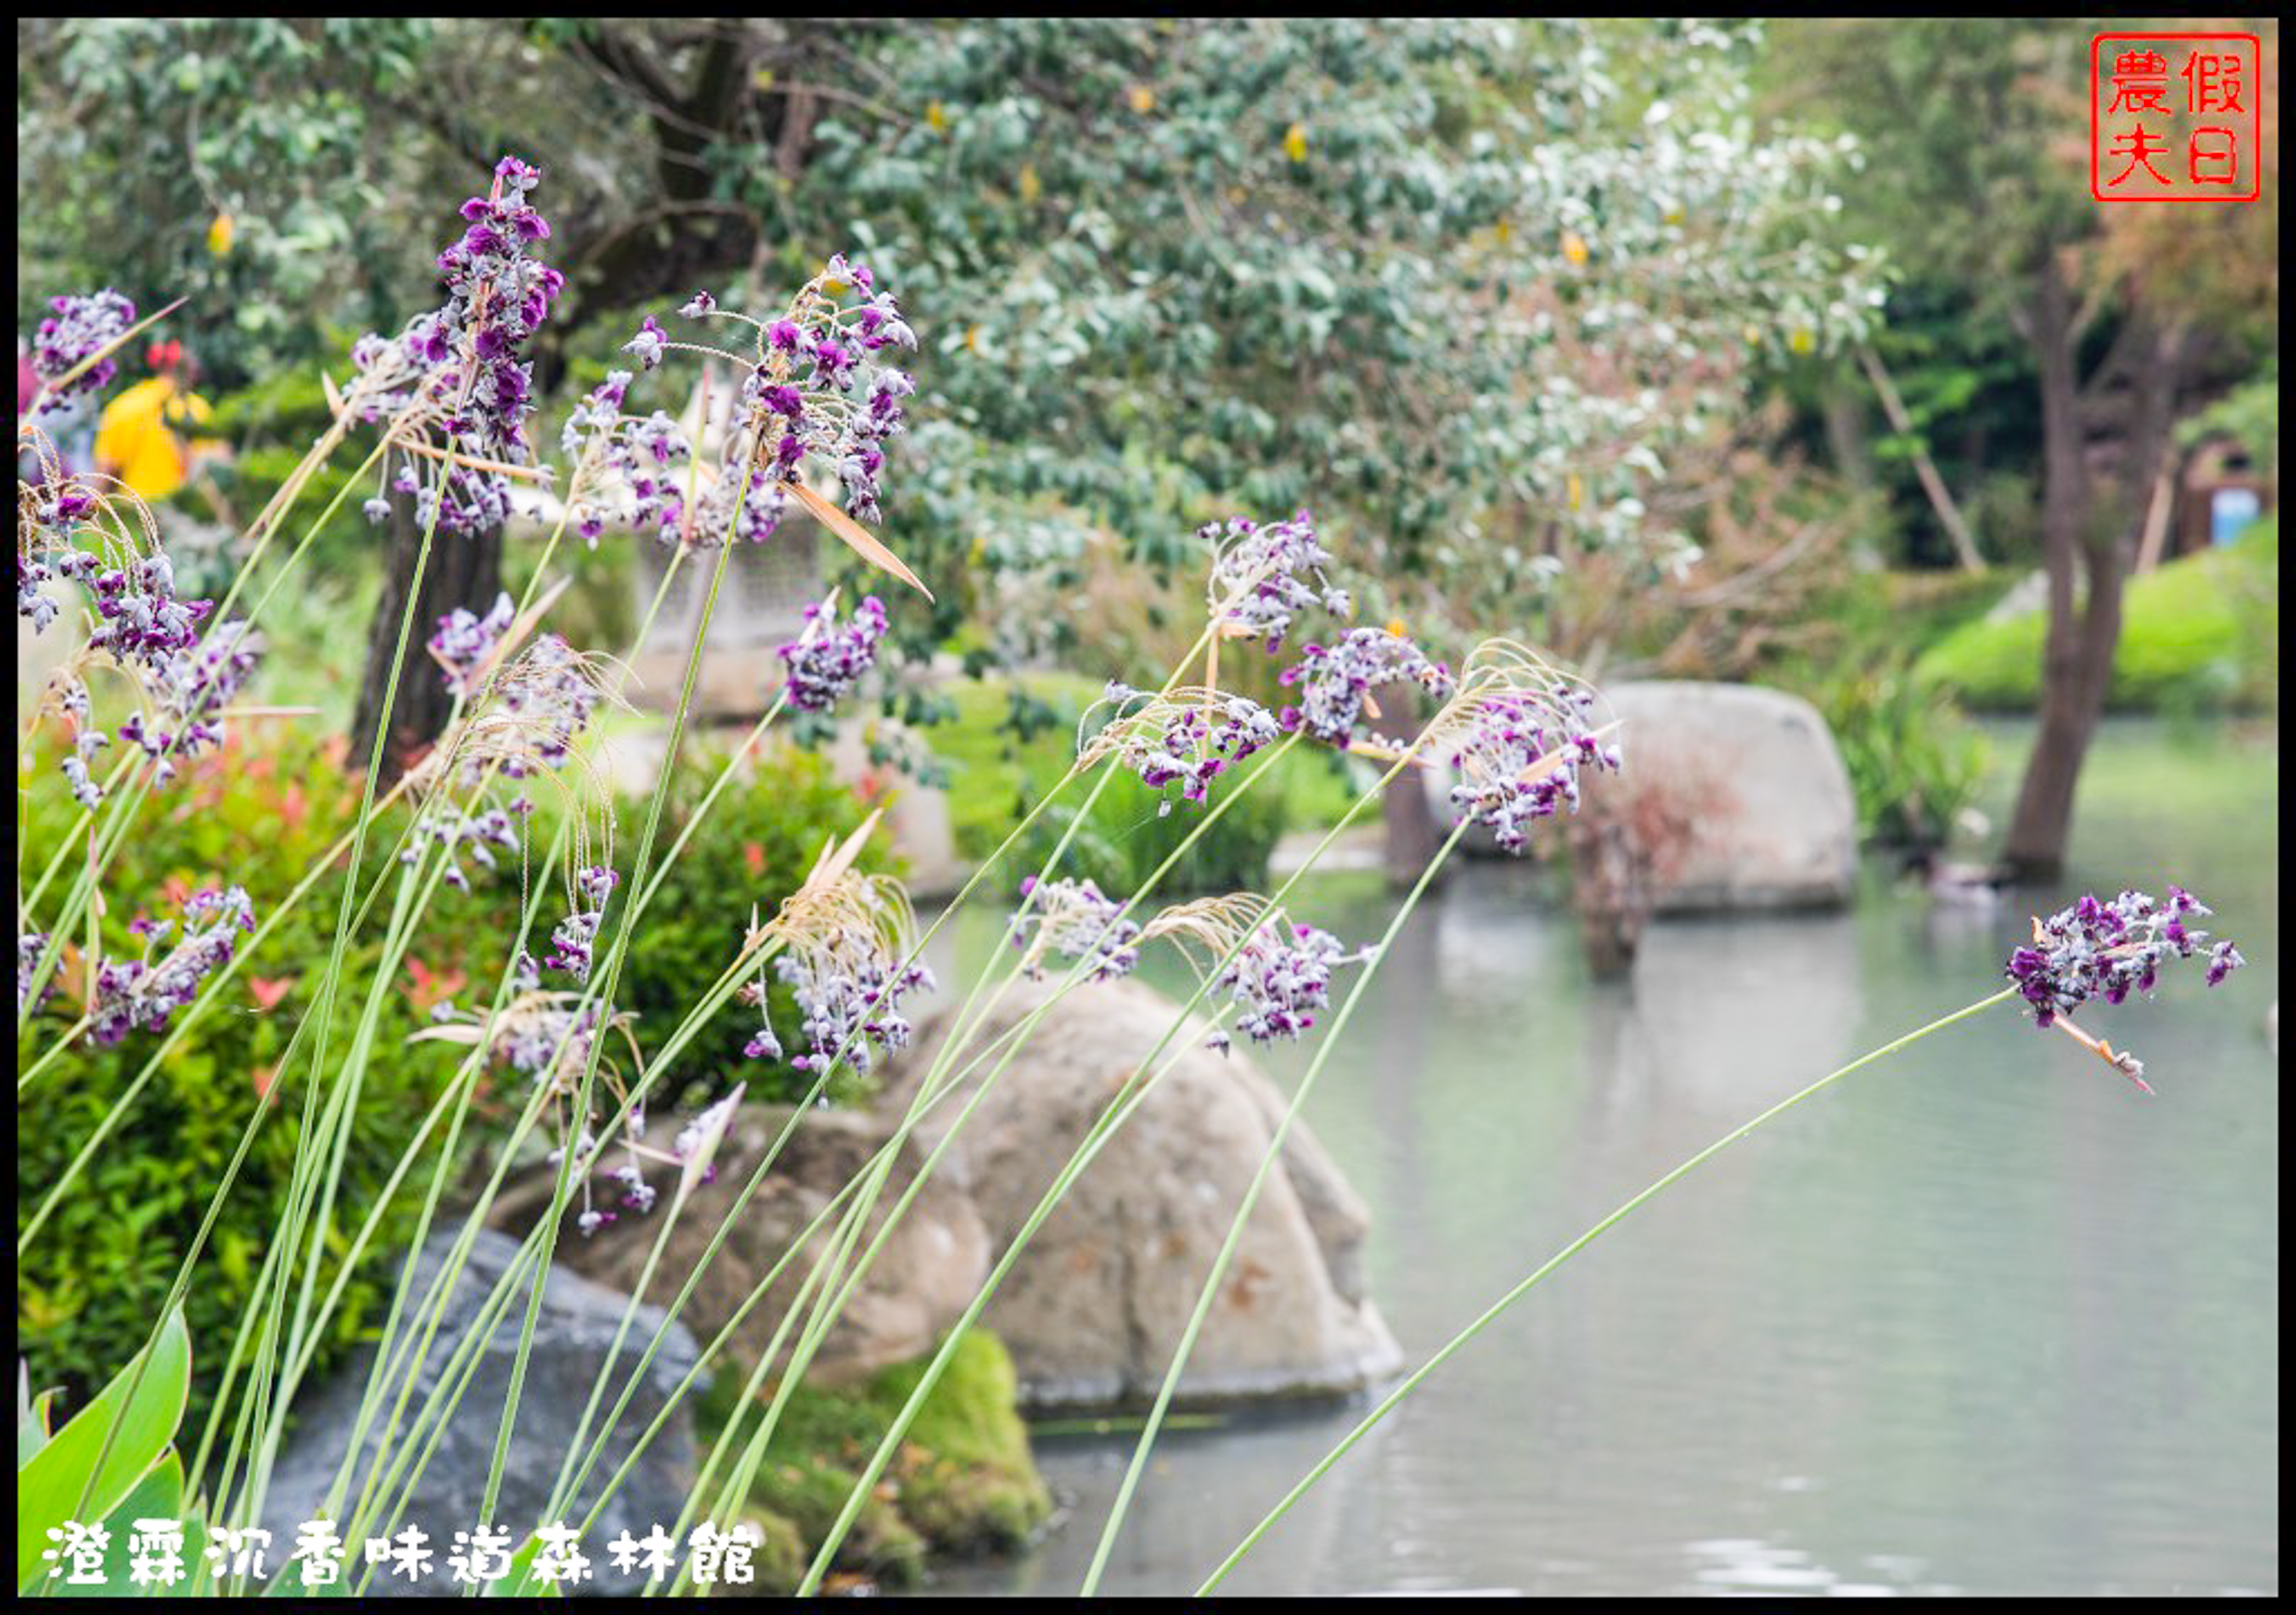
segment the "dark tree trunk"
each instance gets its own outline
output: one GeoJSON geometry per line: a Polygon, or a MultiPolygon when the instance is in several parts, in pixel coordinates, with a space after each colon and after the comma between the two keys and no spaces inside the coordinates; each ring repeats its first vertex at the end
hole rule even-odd
{"type": "MultiPolygon", "coordinates": [[[[434,534],[393,703],[381,778],[385,784],[396,779],[422,748],[437,740],[454,701],[439,666],[425,646],[439,618],[459,606],[483,615],[500,589],[502,537],[498,529],[471,537],[443,531],[434,534]]],[[[394,494],[382,590],[372,624],[347,764],[364,769],[382,717],[384,696],[423,536],[414,513],[412,495],[394,494]]]]}
{"type": "MultiPolygon", "coordinates": [[[[2121,627],[2126,575],[2145,515],[2145,500],[2170,443],[2186,343],[2180,333],[2142,330],[2136,342],[2114,347],[2138,356],[2133,373],[2134,407],[2126,432],[2115,514],[2098,520],[2085,448],[2083,391],[2076,372],[2078,341],[2069,293],[2053,260],[2042,268],[2031,330],[2039,364],[2045,470],[2043,540],[2048,606],[2038,731],[2004,847],[2003,865],[2020,879],[2054,880],[2062,870],[2081,766],[2106,702],[2121,627]],[[2077,597],[2077,581],[2086,581],[2086,600],[2077,597]]],[[[2111,360],[2091,387],[2112,381],[2111,360]]]]}

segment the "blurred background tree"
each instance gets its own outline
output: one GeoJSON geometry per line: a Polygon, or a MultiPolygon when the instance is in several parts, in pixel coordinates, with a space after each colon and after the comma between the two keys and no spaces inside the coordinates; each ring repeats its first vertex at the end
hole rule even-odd
{"type": "MultiPolygon", "coordinates": [[[[693,291],[765,297],[845,248],[876,261],[926,334],[916,433],[894,471],[887,537],[933,584],[939,604],[898,614],[909,656],[954,651],[975,672],[1064,657],[1086,594],[1187,561],[1202,520],[1309,504],[1417,630],[1439,641],[1505,627],[1620,667],[1768,677],[1834,614],[1828,592],[1858,567],[2043,566],[2050,605],[2041,732],[2006,853],[2032,872],[2060,856],[2147,499],[2186,419],[2247,376],[2276,403],[2276,208],[2100,209],[2086,194],[2086,29],[2034,21],[1705,25],[1664,21],[1042,20],[31,21],[20,34],[20,323],[60,276],[192,302],[178,317],[219,390],[340,350],[353,330],[393,327],[425,303],[444,213],[503,149],[544,160],[554,260],[570,278],[537,353],[545,387],[595,376],[639,316],[693,291]],[[1891,321],[1873,317],[1886,253],[1891,321]]],[[[920,682],[903,696],[912,722],[954,710],[920,682]]],[[[1144,595],[1144,647],[1170,596],[1144,595]]],[[[1048,717],[1015,685],[1016,725],[1048,717]]],[[[469,577],[494,576],[491,544],[479,545],[469,577]]]]}
{"type": "Polygon", "coordinates": [[[1979,394],[2007,379],[1997,360],[2013,336],[2038,429],[2039,539],[2048,609],[2038,737],[2001,853],[2017,874],[2050,878],[2062,866],[2080,768],[2106,699],[2123,620],[2123,592],[2184,417],[2265,360],[2276,337],[2276,193],[2270,173],[2277,131],[2265,131],[2266,199],[2255,206],[2157,208],[2100,206],[2088,194],[2087,141],[2089,30],[2043,21],[1893,19],[1784,23],[1775,32],[1767,72],[1778,103],[1855,135],[1868,155],[1870,181],[1852,192],[1854,227],[1882,244],[1964,328],[1939,334],[1964,363],[1945,370],[1934,415],[1959,415],[1973,434],[1988,431],[1979,394]]]}

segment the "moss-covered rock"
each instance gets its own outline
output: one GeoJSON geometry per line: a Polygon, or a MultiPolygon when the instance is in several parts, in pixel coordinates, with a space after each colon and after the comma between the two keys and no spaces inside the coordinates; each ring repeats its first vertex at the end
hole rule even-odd
{"type": "MultiPolygon", "coordinates": [[[[1036,1470],[1015,1402],[1016,1382],[1011,1358],[995,1336],[978,1331],[966,1333],[838,1554],[838,1570],[893,1586],[910,1586],[921,1578],[929,1555],[963,1556],[1020,1546],[1050,1513],[1050,1497],[1036,1470]]],[[[785,1407],[752,1484],[747,1513],[766,1533],[766,1546],[756,1555],[758,1592],[791,1591],[840,1512],[860,1471],[922,1378],[929,1357],[888,1367],[863,1383],[844,1387],[800,1386],[785,1407]]],[[[722,1369],[701,1412],[703,1442],[714,1440],[732,1415],[744,1375],[722,1369]]],[[[742,1443],[755,1429],[754,1413],[734,1437],[742,1443]]]]}

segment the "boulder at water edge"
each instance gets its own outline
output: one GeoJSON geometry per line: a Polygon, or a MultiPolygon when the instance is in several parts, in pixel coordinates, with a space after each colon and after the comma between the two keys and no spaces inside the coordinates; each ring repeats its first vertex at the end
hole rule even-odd
{"type": "MultiPolygon", "coordinates": [[[[1153,1397],[1287,1100],[1245,1053],[1205,1051],[1200,1020],[1173,1041],[1160,1060],[1177,1059],[1037,1231],[982,1317],[1013,1355],[1025,1406],[1109,1405],[1153,1397]]],[[[1193,1400],[1347,1392],[1393,1372],[1401,1353],[1364,1289],[1360,1258],[1368,1213],[1303,1123],[1294,1123],[1193,1351],[1179,1394],[1193,1400]]],[[[1091,1125],[1163,1037],[1179,1007],[1144,985],[1125,981],[1083,986],[1054,1005],[956,1135],[943,1166],[969,1191],[996,1250],[1004,1249],[1091,1125]]],[[[944,1011],[892,1070],[880,1106],[893,1114],[906,1108],[949,1024],[944,1011]]],[[[994,1039],[1049,999],[1050,986],[1021,983],[995,1006],[972,1048],[994,1039]]],[[[933,1108],[918,1130],[930,1147],[941,1141],[972,1089],[933,1108]]]]}
{"type": "MultiPolygon", "coordinates": [[[[666,1301],[700,1268],[701,1281],[679,1315],[705,1343],[714,1339],[846,1182],[863,1173],[894,1131],[894,1125],[865,1112],[814,1108],[791,1131],[790,1106],[741,1105],[712,1158],[715,1176],[694,1191],[670,1232],[647,1298],[666,1301]],[[787,1132],[757,1192],[736,1215],[732,1207],[762,1158],[787,1132]],[[701,1269],[702,1253],[730,1216],[728,1238],[708,1266],[701,1269]]],[[[840,1385],[931,1351],[976,1294],[989,1267],[988,1238],[968,1198],[949,1179],[930,1174],[865,1273],[806,1372],[809,1379],[840,1385]]],[[[562,1259],[570,1268],[621,1289],[635,1285],[660,1231],[671,1182],[663,1176],[663,1202],[646,1216],[625,1213],[586,1240],[569,1229],[562,1238],[562,1259]]],[[[744,1316],[726,1347],[727,1358],[744,1374],[756,1364],[836,1231],[833,1214],[744,1316]]],[[[914,1178],[922,1155],[914,1137],[896,1155],[854,1257],[867,1249],[914,1178]]],[[[783,1339],[777,1356],[787,1362],[802,1320],[783,1339]]]]}
{"type": "MultiPolygon", "coordinates": [[[[498,1521],[518,1543],[540,1519],[629,1298],[554,1266],[545,1289],[496,1504],[488,1517],[480,1511],[532,1281],[529,1266],[479,1351],[478,1367],[449,1416],[392,1534],[412,1524],[425,1533],[434,1557],[429,1578],[414,1581],[378,1572],[369,1590],[379,1594],[450,1596],[463,1590],[446,1567],[456,1532],[498,1521]]],[[[263,1513],[273,1536],[275,1566],[292,1549],[299,1523],[319,1516],[355,1427],[373,1347],[357,1351],[340,1372],[296,1403],[297,1424],[276,1464],[263,1513]]],[[[627,1528],[635,1538],[675,1523],[694,1476],[693,1432],[683,1401],[579,1543],[594,1578],[576,1586],[581,1594],[637,1593],[644,1577],[615,1573],[605,1546],[627,1528]]],[[[460,1382],[460,1369],[448,1375],[457,1349],[472,1337],[495,1281],[512,1265],[519,1241],[483,1228],[452,1289],[385,1467],[396,1466],[415,1413],[441,1385],[460,1382]]],[[[593,1472],[561,1520],[578,1528],[697,1358],[693,1338],[673,1322],[593,1472]]],[[[639,1307],[598,1415],[611,1408],[663,1320],[659,1308],[639,1307]]],[[[455,1235],[441,1232],[426,1242],[418,1258],[407,1306],[428,1297],[455,1235]]],[[[389,1403],[370,1428],[351,1487],[355,1495],[371,1468],[389,1403]]],[[[365,1559],[354,1543],[346,1572],[364,1572],[365,1559]]],[[[416,1434],[416,1454],[437,1426],[426,1423],[416,1434]]],[[[393,1402],[403,1378],[394,1377],[388,1389],[393,1402]]]]}
{"type": "Polygon", "coordinates": [[[1607,687],[1608,703],[1620,723],[1626,771],[1587,779],[1586,812],[1621,819],[1648,861],[1645,886],[1657,912],[1841,906],[1852,895],[1857,867],[1857,812],[1848,774],[1828,727],[1809,703],[1783,692],[1742,685],[1652,680],[1607,687]]]}

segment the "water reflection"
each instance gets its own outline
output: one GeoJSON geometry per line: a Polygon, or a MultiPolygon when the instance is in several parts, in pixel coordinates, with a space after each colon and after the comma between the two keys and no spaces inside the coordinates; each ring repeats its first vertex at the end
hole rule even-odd
{"type": "MultiPolygon", "coordinates": [[[[2163,1092],[2151,1102],[2067,1042],[1998,1018],[1953,1028],[1801,1108],[1628,1220],[1433,1377],[1268,1537],[1227,1585],[1234,1592],[2160,1593],[2277,1587],[2277,1068],[2260,1032],[2276,985],[2276,753],[2222,740],[2196,754],[2156,729],[2116,727],[2092,767],[2073,874],[2107,889],[2177,878],[2211,900],[2254,965],[2213,995],[2184,978],[2095,1027],[2139,1049],[2163,1092]],[[2175,772],[2181,793],[2125,789],[2175,772]]],[[[1312,1125],[1374,1209],[1370,1284],[1407,1354],[1421,1357],[1567,1240],[1682,1158],[1845,1059],[1988,991],[2028,906],[2055,906],[2062,893],[2025,894],[1994,914],[1937,911],[1874,869],[1852,914],[1663,923],[1629,984],[1589,983],[1568,919],[1532,871],[1478,865],[1408,927],[1310,1105],[1312,1125]]],[[[1186,1592],[1359,1414],[1350,1407],[1167,1438],[1103,1584],[1112,1593],[1186,1592]]],[[[1069,1594],[1078,1585],[1131,1444],[1119,1438],[1045,1440],[1039,1456],[1070,1512],[1024,1560],[951,1572],[947,1587],[1069,1594]]],[[[1375,934],[1393,901],[1372,877],[1319,878],[1301,913],[1352,938],[1375,934]]],[[[954,940],[973,960],[996,942],[987,917],[954,940]]],[[[1289,1084],[1305,1063],[1289,1050],[1270,1065],[1289,1084]]]]}

